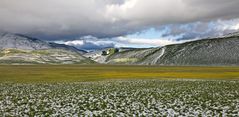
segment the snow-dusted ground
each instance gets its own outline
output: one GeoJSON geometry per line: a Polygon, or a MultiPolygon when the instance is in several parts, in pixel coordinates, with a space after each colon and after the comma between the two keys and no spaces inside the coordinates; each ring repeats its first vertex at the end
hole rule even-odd
{"type": "Polygon", "coordinates": [[[126,116],[166,116],[170,117],[177,116],[230,116],[239,116],[239,81],[234,81],[212,80],[210,81],[198,80],[140,80],[122,81],[115,81],[88,82],[62,83],[43,83],[39,84],[35,83],[22,84],[12,83],[0,83],[0,116],[58,116],[126,116]]]}

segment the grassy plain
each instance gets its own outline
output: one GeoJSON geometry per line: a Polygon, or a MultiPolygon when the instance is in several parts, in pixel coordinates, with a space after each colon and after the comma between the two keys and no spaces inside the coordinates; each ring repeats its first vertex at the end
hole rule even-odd
{"type": "Polygon", "coordinates": [[[239,78],[239,67],[187,67],[165,66],[134,66],[112,65],[16,65],[12,66],[3,64],[0,68],[0,117],[31,116],[100,116],[170,116],[168,117],[181,116],[199,117],[214,116],[218,117],[225,116],[239,116],[239,80],[234,80],[239,78]],[[93,82],[82,82],[84,81],[95,81],[93,82]],[[203,80],[193,80],[195,79],[205,79],[203,80]],[[167,80],[169,79],[178,79],[176,80],[167,80]]]}
{"type": "Polygon", "coordinates": [[[111,65],[0,65],[0,82],[7,82],[5,81],[14,82],[61,82],[84,81],[96,81],[118,79],[179,79],[183,78],[188,79],[239,79],[239,67],[207,67],[203,66],[199,67],[189,66],[180,67],[172,66],[141,66],[111,65]]]}

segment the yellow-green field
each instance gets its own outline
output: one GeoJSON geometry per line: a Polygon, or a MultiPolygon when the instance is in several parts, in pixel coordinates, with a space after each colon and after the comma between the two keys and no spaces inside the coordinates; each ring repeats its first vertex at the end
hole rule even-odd
{"type": "Polygon", "coordinates": [[[0,68],[0,82],[8,81],[13,82],[53,82],[88,81],[93,81],[117,79],[180,79],[182,78],[193,79],[239,79],[239,67],[186,67],[164,66],[134,66],[112,65],[13,65],[15,66],[9,65],[2,65],[0,68]]]}
{"type": "Polygon", "coordinates": [[[234,80],[239,78],[239,67],[192,67],[146,66],[133,66],[111,65],[45,65],[3,66],[0,66],[0,117],[39,116],[47,117],[56,116],[94,116],[98,117],[105,116],[115,117],[119,116],[124,117],[129,117],[133,116],[140,117],[152,117],[156,116],[171,117],[183,116],[196,117],[224,117],[239,117],[239,80],[234,80]],[[94,81],[92,82],[81,82],[83,81],[94,81]],[[169,79],[177,79],[175,80],[167,80],[169,79]]]}

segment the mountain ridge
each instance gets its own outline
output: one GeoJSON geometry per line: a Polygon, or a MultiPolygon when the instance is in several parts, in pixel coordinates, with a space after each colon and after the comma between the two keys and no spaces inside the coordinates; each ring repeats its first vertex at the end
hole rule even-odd
{"type": "Polygon", "coordinates": [[[94,63],[93,61],[83,56],[86,52],[78,49],[74,47],[66,45],[53,43],[46,42],[38,39],[23,35],[19,34],[5,33],[0,33],[0,64],[89,64],[94,63]]]}
{"type": "Polygon", "coordinates": [[[20,34],[4,33],[0,33],[0,49],[4,49],[11,48],[16,49],[33,50],[50,49],[64,49],[81,53],[82,54],[86,53],[86,51],[82,50],[80,50],[72,46],[68,46],[68,45],[54,43],[50,42],[46,42],[39,39],[30,37],[25,35],[20,34]]]}
{"type": "Polygon", "coordinates": [[[168,45],[162,47],[148,48],[108,48],[92,52],[88,52],[82,51],[72,46],[61,44],[51,43],[47,42],[34,38],[18,34],[11,34],[7,33],[1,34],[0,32],[0,63],[26,63],[49,64],[90,64],[92,63],[109,64],[140,65],[157,65],[190,66],[199,66],[203,65],[208,66],[239,66],[239,32],[235,32],[230,34],[219,37],[202,39],[178,44],[174,44],[168,45]]]}
{"type": "Polygon", "coordinates": [[[181,44],[177,44],[167,45],[163,47],[154,48],[150,49],[137,50],[137,51],[134,50],[122,53],[118,53],[109,57],[106,62],[106,63],[111,64],[130,64],[153,65],[181,65],[185,66],[192,65],[239,65],[239,36],[237,35],[231,35],[233,36],[214,38],[204,39],[187,42],[181,44]]]}

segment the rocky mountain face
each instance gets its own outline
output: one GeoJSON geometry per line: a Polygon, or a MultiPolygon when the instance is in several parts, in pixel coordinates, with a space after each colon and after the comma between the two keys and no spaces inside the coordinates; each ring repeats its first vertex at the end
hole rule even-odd
{"type": "Polygon", "coordinates": [[[184,66],[196,65],[239,65],[239,33],[235,33],[229,35],[217,38],[213,38],[205,39],[189,42],[188,42],[181,44],[168,45],[163,47],[143,49],[138,49],[130,50],[122,52],[119,52],[107,57],[104,62],[104,63],[111,64],[126,64],[149,65],[186,65],[184,66]]]}
{"type": "Polygon", "coordinates": [[[93,61],[81,55],[86,53],[85,51],[79,50],[74,47],[61,44],[51,43],[46,42],[35,38],[33,38],[26,36],[17,34],[5,33],[0,33],[0,64],[80,64],[88,64],[93,62],[93,61]]]}

